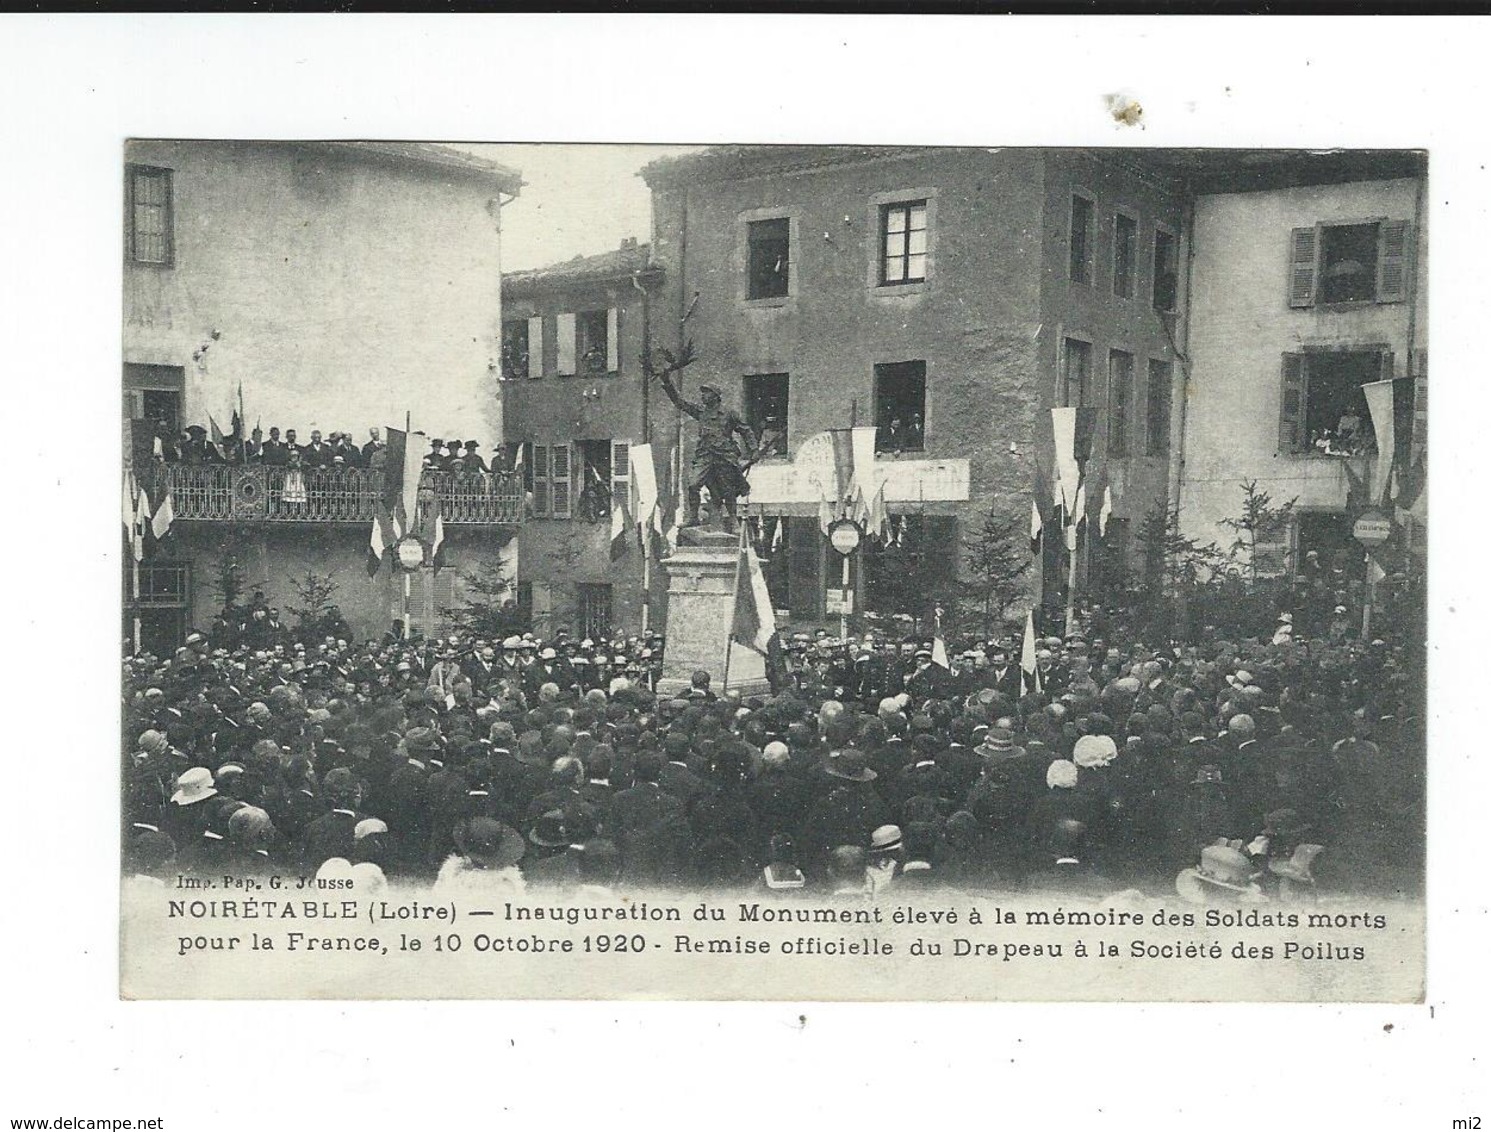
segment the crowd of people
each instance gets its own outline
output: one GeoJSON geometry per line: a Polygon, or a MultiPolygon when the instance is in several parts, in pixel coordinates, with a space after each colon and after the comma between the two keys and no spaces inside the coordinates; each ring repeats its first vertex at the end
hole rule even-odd
{"type": "Polygon", "coordinates": [[[167,879],[178,872],[344,874],[449,888],[607,892],[623,889],[757,889],[784,894],[869,898],[941,887],[973,892],[1051,891],[1096,897],[1126,889],[1224,903],[1311,899],[1316,892],[1410,889],[1422,880],[1425,694],[1420,653],[1397,641],[1305,638],[1288,615],[1254,638],[1150,646],[1119,627],[1094,625],[1040,640],[1035,674],[1021,673],[1018,638],[964,643],[934,664],[934,641],[792,633],[771,650],[771,691],[742,697],[698,670],[686,682],[663,679],[665,642],[656,635],[601,641],[570,636],[404,640],[396,625],[382,640],[356,643],[343,630],[309,642],[193,635],[173,656],[125,659],[123,786],[124,858],[128,873],[167,879]]]}
{"type": "MultiPolygon", "coordinates": [[[[204,465],[245,464],[307,469],[324,468],[383,468],[388,450],[379,428],[368,429],[368,440],[359,446],[350,431],[332,431],[324,437],[320,430],[312,429],[307,443],[301,443],[296,429],[269,428],[267,434],[257,426],[246,436],[210,437],[207,427],[191,425],[177,435],[158,421],[154,428],[153,444],[156,457],[167,464],[204,465]]],[[[440,472],[482,472],[511,470],[500,457],[494,457],[495,467],[482,457],[477,440],[430,438],[431,450],[422,456],[424,469],[440,472]]]]}

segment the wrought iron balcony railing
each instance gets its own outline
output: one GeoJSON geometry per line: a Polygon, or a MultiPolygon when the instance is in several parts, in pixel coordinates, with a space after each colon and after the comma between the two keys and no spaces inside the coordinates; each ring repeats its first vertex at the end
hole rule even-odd
{"type": "MultiPolygon", "coordinates": [[[[286,467],[157,464],[150,469],[154,498],[161,499],[169,489],[176,519],[251,522],[348,523],[372,522],[383,486],[382,469],[344,468],[293,469],[286,467]]],[[[520,476],[510,472],[424,472],[421,487],[435,489],[445,523],[473,525],[516,525],[523,516],[524,494],[520,476]]]]}

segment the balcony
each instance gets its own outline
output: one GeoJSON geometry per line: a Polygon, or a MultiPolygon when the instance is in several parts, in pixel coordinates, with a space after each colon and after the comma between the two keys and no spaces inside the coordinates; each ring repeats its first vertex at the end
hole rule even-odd
{"type": "MultiPolygon", "coordinates": [[[[371,523],[384,485],[382,469],[342,468],[307,468],[297,472],[285,467],[249,466],[198,466],[157,464],[149,470],[153,498],[160,499],[170,490],[176,520],[295,523],[371,523]]],[[[524,495],[520,477],[516,473],[424,472],[421,487],[436,490],[444,523],[459,525],[518,525],[522,520],[524,495]]]]}

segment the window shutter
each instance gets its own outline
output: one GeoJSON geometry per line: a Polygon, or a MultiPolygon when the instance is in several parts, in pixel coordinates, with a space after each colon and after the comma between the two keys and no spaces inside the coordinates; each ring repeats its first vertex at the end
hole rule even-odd
{"type": "Polygon", "coordinates": [[[615,440],[611,444],[611,482],[610,486],[613,505],[625,505],[630,512],[631,502],[629,493],[630,477],[630,441],[615,440]]]}
{"type": "Polygon", "coordinates": [[[458,584],[460,571],[447,567],[432,571],[432,631],[446,633],[454,627],[454,615],[463,599],[458,584]]]}
{"type": "Polygon", "coordinates": [[[1290,307],[1307,307],[1313,305],[1316,285],[1318,235],[1315,227],[1295,228],[1291,233],[1288,295],[1290,307]]]}
{"type": "Polygon", "coordinates": [[[1409,224],[1404,221],[1387,221],[1379,225],[1378,274],[1376,291],[1378,303],[1402,302],[1406,295],[1406,277],[1409,266],[1408,252],[1409,234],[1409,224]]]}
{"type": "Polygon", "coordinates": [[[607,309],[607,372],[612,374],[620,371],[620,363],[619,310],[616,306],[607,309]]]}
{"type": "Polygon", "coordinates": [[[576,354],[577,322],[575,313],[561,313],[556,317],[557,335],[557,373],[561,376],[573,376],[576,372],[576,354]]]}
{"type": "Polygon", "coordinates": [[[1279,433],[1279,454],[1296,454],[1304,451],[1306,374],[1305,355],[1287,352],[1283,357],[1279,433]]]}
{"type": "Polygon", "coordinates": [[[535,517],[546,518],[550,515],[549,446],[534,444],[532,448],[532,474],[533,512],[535,517]]]}
{"type": "Polygon", "coordinates": [[[528,371],[527,376],[531,379],[538,379],[543,376],[544,364],[544,320],[540,315],[528,318],[528,371]]]}
{"type": "Polygon", "coordinates": [[[550,447],[551,475],[551,511],[554,518],[570,518],[571,512],[570,467],[571,463],[571,452],[568,444],[557,444],[550,447]]]}

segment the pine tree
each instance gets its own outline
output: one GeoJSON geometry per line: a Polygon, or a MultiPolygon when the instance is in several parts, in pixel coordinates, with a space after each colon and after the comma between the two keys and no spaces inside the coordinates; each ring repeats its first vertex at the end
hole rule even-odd
{"type": "Polygon", "coordinates": [[[1002,513],[996,501],[992,500],[980,527],[972,536],[963,540],[965,574],[959,585],[961,602],[970,618],[980,624],[985,638],[992,637],[1007,611],[1024,592],[1021,580],[1031,568],[1028,533],[1019,520],[1002,513]]]}
{"type": "Polygon", "coordinates": [[[308,570],[302,577],[289,579],[290,586],[301,604],[297,606],[287,606],[288,612],[294,616],[296,635],[303,640],[320,635],[321,627],[333,605],[332,598],[339,588],[334,573],[321,574],[308,570]]]}
{"type": "Polygon", "coordinates": [[[1222,520],[1222,525],[1233,531],[1235,538],[1228,551],[1229,565],[1244,578],[1249,589],[1256,589],[1259,581],[1259,546],[1280,542],[1292,519],[1298,497],[1276,507],[1270,493],[1260,490],[1255,479],[1240,484],[1244,495],[1242,512],[1239,516],[1222,520]]]}

